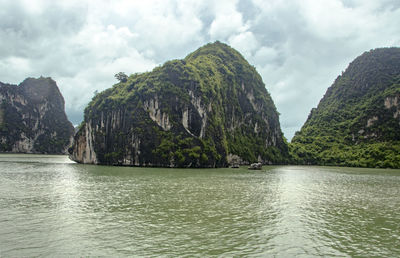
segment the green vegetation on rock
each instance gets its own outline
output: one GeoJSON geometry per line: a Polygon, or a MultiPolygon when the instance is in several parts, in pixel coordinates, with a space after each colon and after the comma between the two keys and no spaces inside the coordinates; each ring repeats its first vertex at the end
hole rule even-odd
{"type": "Polygon", "coordinates": [[[300,131],[296,133],[290,145],[290,150],[294,163],[301,164],[332,165],[370,167],[383,167],[400,168],[400,48],[384,48],[369,51],[360,56],[353,61],[342,75],[337,78],[334,83],[327,91],[316,109],[312,109],[306,122],[300,131]]]}
{"type": "Polygon", "coordinates": [[[44,153],[51,154],[66,154],[67,150],[71,143],[74,132],[74,128],[68,120],[64,111],[64,100],[55,82],[50,78],[39,77],[38,79],[30,78],[25,79],[20,85],[13,85],[0,83],[0,152],[44,153]]]}
{"type": "Polygon", "coordinates": [[[85,110],[85,118],[75,138],[75,143],[71,151],[71,158],[76,161],[86,163],[121,165],[186,167],[223,167],[231,163],[230,157],[235,157],[243,164],[259,161],[266,163],[286,163],[288,159],[288,149],[280,128],[279,117],[273,102],[259,74],[237,51],[222,43],[217,42],[203,46],[182,60],[169,61],[150,72],[130,75],[126,78],[121,72],[115,76],[120,81],[112,87],[96,95],[85,110]]]}

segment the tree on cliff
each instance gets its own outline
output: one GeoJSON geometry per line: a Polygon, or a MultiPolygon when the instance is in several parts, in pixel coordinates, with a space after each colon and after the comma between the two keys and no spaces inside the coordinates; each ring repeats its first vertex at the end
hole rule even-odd
{"type": "Polygon", "coordinates": [[[121,82],[123,82],[123,83],[127,81],[128,77],[125,73],[121,72],[120,72],[116,74],[115,73],[114,77],[121,82]]]}
{"type": "Polygon", "coordinates": [[[239,52],[225,44],[217,42],[205,45],[181,60],[173,60],[155,68],[150,72],[131,74],[128,79],[124,73],[118,73],[115,77],[121,82],[126,79],[126,83],[117,83],[112,87],[96,95],[85,110],[85,121],[75,136],[75,143],[71,153],[71,159],[83,163],[138,166],[185,167],[225,167],[231,164],[231,158],[237,156],[240,163],[261,162],[267,164],[283,164],[289,159],[288,149],[280,128],[278,113],[261,77],[239,52]]]}

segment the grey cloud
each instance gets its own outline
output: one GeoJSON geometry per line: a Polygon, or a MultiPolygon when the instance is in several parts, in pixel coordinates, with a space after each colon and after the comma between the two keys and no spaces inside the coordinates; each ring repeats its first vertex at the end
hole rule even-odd
{"type": "Polygon", "coordinates": [[[239,0],[237,4],[237,8],[243,15],[244,20],[246,21],[250,21],[254,19],[254,17],[256,17],[263,11],[255,5],[254,6],[253,2],[246,0],[239,0]]]}
{"type": "Polygon", "coordinates": [[[48,55],[49,47],[57,43],[62,44],[61,39],[72,35],[79,31],[85,21],[85,15],[87,10],[84,6],[65,9],[54,1],[45,4],[41,12],[37,13],[29,12],[29,7],[25,6],[19,1],[8,1],[6,5],[2,3],[0,19],[0,38],[6,40],[1,40],[0,45],[0,57],[12,56],[40,58],[44,55],[48,55]]]}

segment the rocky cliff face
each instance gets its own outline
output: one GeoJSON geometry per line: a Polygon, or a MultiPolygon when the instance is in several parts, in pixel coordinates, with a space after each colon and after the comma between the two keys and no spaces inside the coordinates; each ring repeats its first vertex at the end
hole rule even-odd
{"type": "Polygon", "coordinates": [[[64,111],[64,100],[55,82],[50,78],[41,78],[36,79],[32,78],[25,79],[20,85],[13,85],[0,83],[0,152],[31,153],[66,154],[69,146],[72,142],[74,131],[73,125],[69,122],[64,111]]]}
{"type": "Polygon", "coordinates": [[[170,61],[148,73],[131,75],[126,82],[121,82],[94,97],[85,111],[85,118],[76,136],[70,156],[72,160],[83,163],[140,166],[197,167],[224,167],[231,163],[246,163],[258,161],[265,163],[285,163],[288,157],[287,147],[281,132],[278,114],[271,98],[265,88],[260,76],[237,51],[224,44],[218,42],[204,46],[181,60],[170,61]]]}
{"type": "Polygon", "coordinates": [[[400,102],[400,48],[383,48],[369,51],[356,58],[348,67],[344,73],[336,79],[333,85],[329,88],[316,109],[312,110],[305,124],[292,140],[292,145],[295,158],[298,162],[309,164],[357,166],[370,167],[400,167],[400,102]]]}

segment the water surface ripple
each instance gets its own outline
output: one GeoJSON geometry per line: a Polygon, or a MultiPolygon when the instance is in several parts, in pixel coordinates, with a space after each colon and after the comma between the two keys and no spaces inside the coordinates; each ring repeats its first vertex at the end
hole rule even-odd
{"type": "Polygon", "coordinates": [[[0,159],[0,257],[43,256],[154,256],[184,257],[201,256],[281,256],[400,256],[400,170],[392,170],[290,166],[264,167],[263,171],[250,171],[246,169],[172,169],[113,167],[81,165],[70,162],[66,156],[20,155],[1,154],[0,159]]]}

